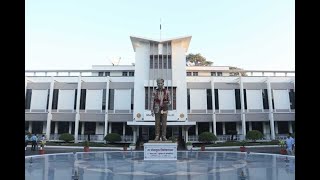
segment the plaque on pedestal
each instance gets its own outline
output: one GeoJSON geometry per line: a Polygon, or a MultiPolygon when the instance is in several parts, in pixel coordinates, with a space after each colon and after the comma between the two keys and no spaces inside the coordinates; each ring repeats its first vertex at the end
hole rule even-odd
{"type": "Polygon", "coordinates": [[[149,141],[148,143],[144,143],[144,160],[177,160],[177,143],[173,143],[170,141],[149,141]]]}

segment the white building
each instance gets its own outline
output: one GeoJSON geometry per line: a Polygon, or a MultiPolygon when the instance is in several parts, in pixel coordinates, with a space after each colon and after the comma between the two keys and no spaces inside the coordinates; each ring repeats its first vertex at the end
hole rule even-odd
{"type": "Polygon", "coordinates": [[[28,131],[39,134],[45,133],[50,140],[57,140],[59,135],[63,133],[73,133],[77,142],[86,139],[89,133],[91,141],[103,141],[103,137],[108,133],[115,132],[121,135],[123,141],[136,142],[138,138],[145,141],[154,138],[154,118],[150,114],[150,93],[156,86],[156,79],[160,77],[165,80],[165,87],[170,90],[173,101],[168,114],[168,124],[167,137],[178,136],[187,141],[197,141],[198,134],[205,131],[213,132],[221,141],[229,139],[229,130],[237,131],[237,139],[243,139],[248,130],[259,130],[265,135],[265,139],[277,139],[282,138],[289,132],[294,132],[295,110],[294,90],[295,86],[295,71],[230,70],[229,66],[186,66],[186,56],[191,38],[190,36],[159,41],[140,37],[130,37],[135,53],[135,65],[116,66],[100,65],[93,65],[92,70],[26,70],[25,92],[26,98],[25,126],[28,131]]]}

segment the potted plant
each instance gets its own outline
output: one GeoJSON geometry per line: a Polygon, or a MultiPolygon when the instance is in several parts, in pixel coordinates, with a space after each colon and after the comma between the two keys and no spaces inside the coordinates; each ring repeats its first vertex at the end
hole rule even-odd
{"type": "Polygon", "coordinates": [[[198,139],[201,143],[202,141],[201,150],[202,151],[206,150],[205,149],[205,144],[211,143],[213,140],[213,142],[217,140],[217,138],[213,133],[209,132],[204,132],[200,134],[198,139]]]}
{"type": "Polygon", "coordinates": [[[280,154],[285,155],[287,154],[285,142],[284,140],[280,140],[279,142],[280,150],[280,154]]]}
{"type": "Polygon", "coordinates": [[[136,144],[135,143],[131,143],[129,146],[130,151],[131,150],[135,150],[136,146],[136,144]]]}
{"type": "Polygon", "coordinates": [[[186,145],[187,146],[187,150],[191,150],[193,146],[192,143],[193,142],[187,142],[186,145]]]}
{"type": "Polygon", "coordinates": [[[40,141],[40,145],[39,154],[44,154],[45,153],[44,146],[45,145],[45,141],[40,141]]]}
{"type": "Polygon", "coordinates": [[[89,152],[90,148],[89,150],[89,146],[90,144],[88,140],[85,140],[84,142],[83,140],[84,152],[89,152]]]}
{"type": "Polygon", "coordinates": [[[242,152],[246,152],[246,149],[245,144],[246,146],[246,141],[244,140],[240,142],[241,146],[240,147],[240,151],[242,152]]]}

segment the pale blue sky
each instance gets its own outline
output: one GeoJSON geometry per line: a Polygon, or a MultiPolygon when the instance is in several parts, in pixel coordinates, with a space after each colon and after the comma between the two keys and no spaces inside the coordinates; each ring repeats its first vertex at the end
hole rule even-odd
{"type": "Polygon", "coordinates": [[[177,0],[163,0],[159,1],[141,0],[121,0],[117,1],[97,0],[26,0],[25,28],[25,68],[29,70],[40,69],[91,69],[91,65],[102,65],[111,64],[112,57],[121,57],[120,65],[131,64],[134,60],[134,53],[130,39],[130,35],[139,36],[155,39],[159,39],[160,35],[159,31],[160,17],[162,24],[162,39],[192,35],[188,53],[200,53],[209,60],[214,62],[214,66],[235,66],[249,70],[295,70],[295,0],[199,0],[195,1],[177,0]]]}

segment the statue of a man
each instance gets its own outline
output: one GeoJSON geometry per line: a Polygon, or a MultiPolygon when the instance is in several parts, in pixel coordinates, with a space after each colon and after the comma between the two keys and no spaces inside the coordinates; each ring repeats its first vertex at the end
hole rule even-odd
{"type": "Polygon", "coordinates": [[[155,114],[155,141],[159,141],[160,135],[160,126],[161,128],[160,121],[162,125],[161,131],[162,129],[162,140],[166,141],[167,140],[166,135],[167,119],[168,107],[171,103],[170,92],[165,88],[164,87],[164,80],[162,79],[157,79],[157,88],[152,92],[151,101],[151,115],[154,116],[155,114]]]}

